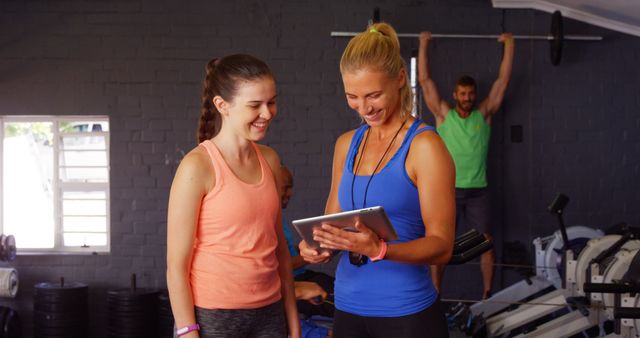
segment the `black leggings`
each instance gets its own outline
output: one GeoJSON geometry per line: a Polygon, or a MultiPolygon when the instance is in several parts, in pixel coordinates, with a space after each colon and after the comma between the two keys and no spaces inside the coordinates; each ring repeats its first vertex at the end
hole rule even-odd
{"type": "Polygon", "coordinates": [[[199,334],[201,338],[287,338],[287,333],[283,302],[279,301],[275,303],[261,308],[253,309],[240,309],[236,310],[195,308],[196,321],[198,322],[201,328],[199,334]]]}
{"type": "Polygon", "coordinates": [[[438,300],[436,303],[424,310],[414,314],[398,317],[365,317],[352,314],[336,309],[334,317],[334,338],[386,338],[390,337],[399,338],[448,338],[449,334],[446,320],[441,304],[438,300]]]}

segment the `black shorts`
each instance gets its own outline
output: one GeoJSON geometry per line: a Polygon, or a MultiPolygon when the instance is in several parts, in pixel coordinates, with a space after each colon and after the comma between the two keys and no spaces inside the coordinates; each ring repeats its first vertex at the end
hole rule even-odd
{"type": "Polygon", "coordinates": [[[286,323],[283,302],[281,300],[276,303],[255,309],[206,309],[195,307],[196,320],[200,326],[199,336],[202,338],[286,338],[287,334],[286,323]]]}
{"type": "Polygon", "coordinates": [[[489,192],[487,188],[456,188],[456,234],[460,235],[471,229],[476,229],[479,233],[488,234],[492,234],[489,230],[490,210],[490,203],[489,192]]]}
{"type": "Polygon", "coordinates": [[[433,305],[417,313],[405,316],[397,317],[368,317],[360,316],[341,311],[336,309],[334,317],[334,338],[422,338],[426,337],[433,338],[448,338],[449,335],[447,323],[442,306],[441,301],[436,301],[433,305]]]}

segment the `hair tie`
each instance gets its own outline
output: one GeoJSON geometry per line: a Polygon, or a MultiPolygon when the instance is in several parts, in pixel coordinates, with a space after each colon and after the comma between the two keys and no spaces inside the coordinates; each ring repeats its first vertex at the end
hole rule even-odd
{"type": "Polygon", "coordinates": [[[381,33],[375,28],[370,28],[369,32],[374,33],[381,33]]]}

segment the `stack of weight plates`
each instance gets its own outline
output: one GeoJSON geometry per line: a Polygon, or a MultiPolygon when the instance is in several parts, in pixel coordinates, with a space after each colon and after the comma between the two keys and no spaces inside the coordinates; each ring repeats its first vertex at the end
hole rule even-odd
{"type": "Polygon", "coordinates": [[[88,338],[88,285],[76,282],[66,282],[62,281],[59,283],[40,283],[35,285],[34,310],[34,336],[37,338],[88,338]]]}
{"type": "Polygon", "coordinates": [[[107,301],[108,305],[108,329],[109,337],[126,338],[157,338],[157,310],[158,290],[138,288],[128,288],[108,291],[107,301]]]}
{"type": "Polygon", "coordinates": [[[158,334],[157,336],[161,338],[172,338],[174,329],[174,321],[170,304],[168,293],[165,289],[164,291],[160,292],[158,298],[158,334]]]}

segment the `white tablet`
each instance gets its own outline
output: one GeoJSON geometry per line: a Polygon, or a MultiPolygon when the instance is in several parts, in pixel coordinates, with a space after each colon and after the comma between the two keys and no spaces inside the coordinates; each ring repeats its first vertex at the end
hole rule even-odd
{"type": "Polygon", "coordinates": [[[346,231],[356,232],[355,225],[356,221],[359,220],[376,233],[380,237],[386,241],[397,240],[397,235],[382,206],[379,206],[366,208],[314,217],[296,220],[291,222],[297,232],[307,243],[311,248],[317,248],[321,245],[313,239],[313,229],[321,226],[323,223],[332,225],[341,228],[346,231]]]}

